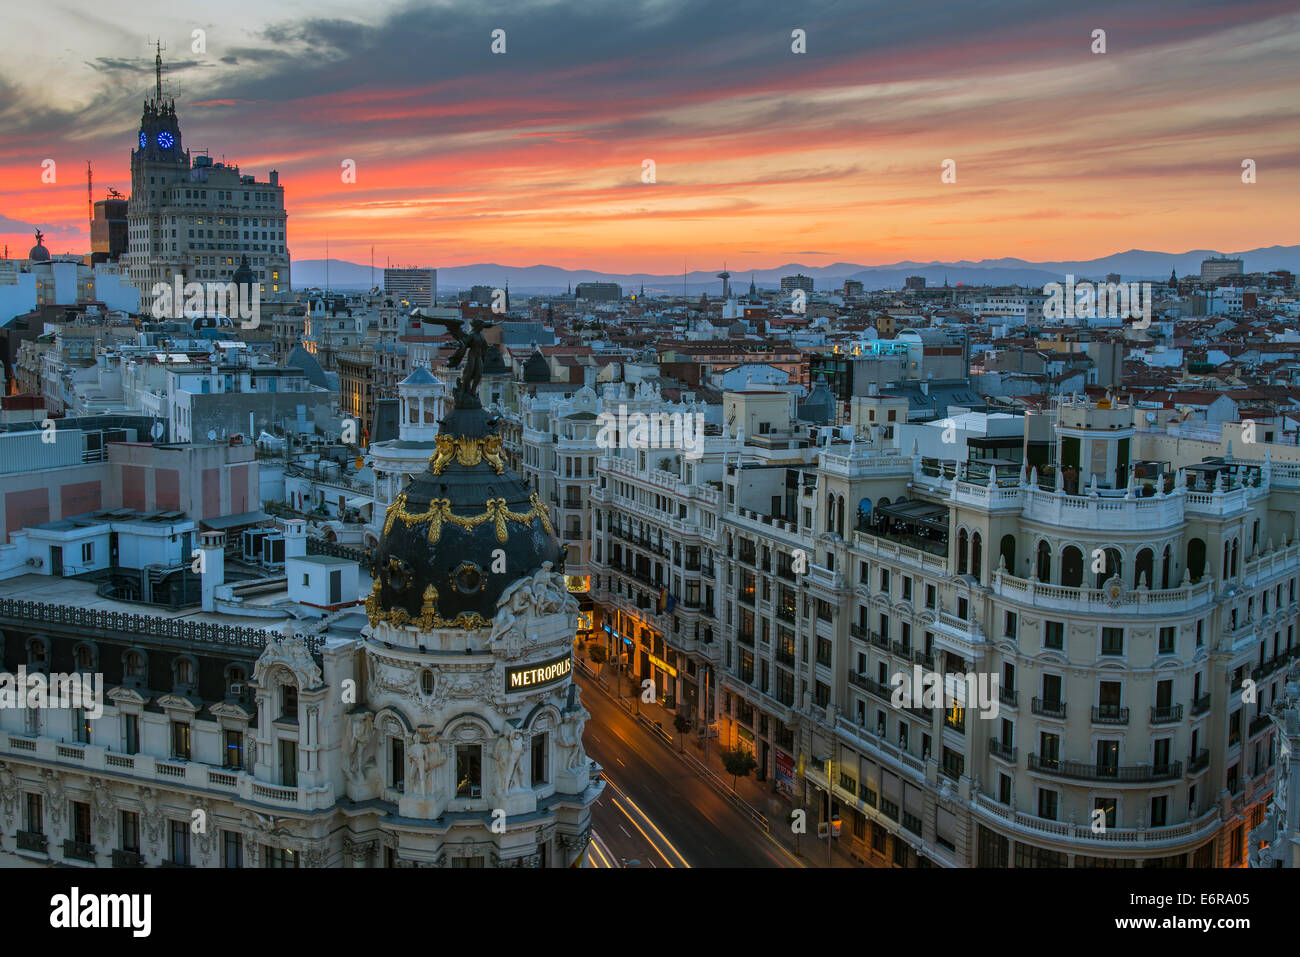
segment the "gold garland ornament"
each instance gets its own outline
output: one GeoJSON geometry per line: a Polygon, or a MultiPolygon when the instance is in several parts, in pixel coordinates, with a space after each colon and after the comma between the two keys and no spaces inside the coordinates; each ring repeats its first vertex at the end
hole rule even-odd
{"type": "Polygon", "coordinates": [[[376,579],[370,595],[366,599],[366,612],[371,625],[375,626],[380,622],[386,621],[395,627],[402,627],[408,624],[414,624],[426,631],[438,628],[456,628],[470,630],[489,628],[493,624],[479,614],[462,612],[453,620],[442,619],[436,611],[437,591],[432,585],[428,585],[423,595],[423,602],[420,615],[413,619],[403,606],[388,610],[381,607],[381,583],[376,579]]]}
{"type": "Polygon", "coordinates": [[[457,463],[467,468],[472,467],[485,460],[497,475],[504,474],[505,466],[500,435],[494,434],[479,438],[439,434],[436,438],[436,451],[429,461],[430,470],[436,475],[441,475],[449,462],[454,458],[457,463]]]}
{"type": "Polygon", "coordinates": [[[507,522],[512,521],[528,527],[535,518],[540,519],[548,534],[555,534],[548,512],[536,493],[531,493],[529,497],[530,509],[525,512],[513,512],[508,509],[504,498],[487,499],[483,514],[472,516],[459,516],[452,513],[449,498],[431,499],[427,512],[408,512],[406,495],[403,491],[388,509],[383,534],[387,536],[396,521],[400,520],[408,527],[428,522],[428,541],[432,544],[439,542],[444,522],[469,530],[491,521],[495,526],[496,539],[505,544],[508,536],[507,522]]]}

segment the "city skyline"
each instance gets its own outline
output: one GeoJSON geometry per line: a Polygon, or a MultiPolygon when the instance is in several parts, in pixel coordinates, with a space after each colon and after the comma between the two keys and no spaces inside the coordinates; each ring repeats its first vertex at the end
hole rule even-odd
{"type": "Polygon", "coordinates": [[[141,102],[153,88],[153,39],[164,42],[165,91],[175,97],[186,144],[260,177],[277,169],[286,188],[289,248],[297,259],[332,258],[417,263],[446,267],[485,261],[669,273],[713,261],[826,264],[997,258],[1086,259],[1128,249],[1254,248],[1293,240],[1286,216],[1297,195],[1296,113],[1287,101],[1287,62],[1300,45],[1300,19],[1283,3],[1195,4],[1170,16],[1155,4],[1115,5],[1021,21],[1011,4],[936,20],[919,10],[879,19],[829,10],[774,14],[759,7],[721,19],[701,4],[677,3],[640,11],[560,5],[519,11],[383,6],[365,19],[339,4],[296,19],[237,4],[238,30],[164,12],[130,18],[19,15],[7,41],[0,84],[11,99],[0,135],[0,177],[6,185],[0,239],[20,256],[39,225],[53,253],[87,250],[85,161],[93,161],[96,200],[111,186],[129,192],[128,162],[141,102]],[[57,53],[31,38],[56,35],[94,58],[57,53]],[[505,29],[505,54],[491,53],[492,30],[505,29]],[[55,183],[41,183],[44,159],[57,162],[55,183]],[[356,183],[341,182],[343,160],[356,162],[356,183]],[[939,181],[946,159],[956,162],[956,183],[939,181]],[[806,31],[806,53],[791,52],[794,30],[806,31]],[[655,183],[642,183],[643,159],[655,160],[655,183]],[[1245,158],[1256,163],[1257,182],[1241,181],[1245,158]],[[1106,30],[1106,53],[1093,53],[1095,29],[1106,30]],[[201,29],[206,52],[191,52],[201,29]]]}

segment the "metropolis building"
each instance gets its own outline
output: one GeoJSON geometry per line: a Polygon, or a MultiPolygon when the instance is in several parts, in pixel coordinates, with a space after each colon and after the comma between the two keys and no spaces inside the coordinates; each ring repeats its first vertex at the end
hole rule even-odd
{"type": "MultiPolygon", "coordinates": [[[[0,598],[5,673],[101,674],[105,690],[102,716],[72,709],[0,708],[0,857],[37,864],[138,866],[579,867],[591,832],[590,809],[604,785],[581,744],[586,712],[571,677],[576,605],[564,587],[561,550],[545,508],[501,459],[499,433],[477,400],[460,390],[421,473],[404,487],[387,512],[369,588],[338,594],[349,560],[310,554],[289,561],[289,595],[304,594],[320,571],[330,585],[299,609],[324,611],[278,628],[246,624],[284,604],[255,607],[252,589],[232,598],[219,587],[227,542],[222,532],[202,532],[205,612],[181,618],[121,611],[93,598],[89,607],[0,598]],[[234,606],[235,625],[208,611],[234,606]]],[[[290,520],[289,534],[301,538],[301,522],[290,520]]]]}
{"type": "Polygon", "coordinates": [[[231,282],[244,260],[261,286],[261,298],[272,299],[290,290],[290,255],[286,240],[284,193],[276,171],[271,171],[268,182],[258,182],[254,176],[241,174],[238,167],[213,161],[209,155],[192,156],[184,147],[174,99],[163,97],[161,52],[156,53],[156,84],[154,96],[144,103],[136,146],[131,153],[131,192],[127,207],[127,251],[125,259],[130,282],[140,290],[143,302],[149,302],[155,282],[173,283],[175,275],[183,282],[231,282]]]}

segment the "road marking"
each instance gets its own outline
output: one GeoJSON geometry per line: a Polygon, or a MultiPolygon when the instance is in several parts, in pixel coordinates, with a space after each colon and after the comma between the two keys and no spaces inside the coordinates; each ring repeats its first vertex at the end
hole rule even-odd
{"type": "Polygon", "coordinates": [[[614,866],[601,848],[602,840],[593,832],[592,841],[590,847],[604,862],[604,867],[610,869],[614,866]]]}
{"type": "MultiPolygon", "coordinates": [[[[607,781],[613,790],[629,804],[681,862],[684,867],[691,868],[690,864],[645,812],[624,792],[611,781],[607,781]]],[[[646,837],[670,866],[675,867],[671,860],[659,850],[658,846],[646,834],[646,837]]],[[[623,810],[616,799],[611,799],[615,806],[623,810]]],[[[632,820],[631,815],[624,809],[625,814],[632,820]]],[[[641,829],[633,819],[633,825],[641,829]]]]}
{"type": "MultiPolygon", "coordinates": [[[[620,823],[619,827],[628,838],[631,839],[631,835],[620,823]]],[[[617,803],[618,802],[614,802],[616,807],[618,806],[617,803]]],[[[626,813],[625,811],[624,813],[626,813]]],[[[621,808],[620,809],[621,811],[621,808]]],[[[635,824],[634,825],[635,827],[635,824]]]]}
{"type": "Polygon", "coordinates": [[[636,829],[640,832],[652,849],[662,857],[670,868],[674,867],[673,863],[663,852],[654,841],[640,826],[626,809],[622,807],[617,800],[613,800],[613,804],[624,814],[636,829]]]}

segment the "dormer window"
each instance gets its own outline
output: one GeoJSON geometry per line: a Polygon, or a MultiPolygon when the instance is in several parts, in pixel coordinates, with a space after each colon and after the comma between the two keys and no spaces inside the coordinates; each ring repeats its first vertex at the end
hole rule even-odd
{"type": "Polygon", "coordinates": [[[298,715],[298,689],[292,685],[283,686],[283,704],[282,713],[284,717],[297,719],[298,715]]]}
{"type": "Polygon", "coordinates": [[[186,659],[182,658],[177,660],[175,670],[176,683],[181,686],[189,686],[193,684],[193,678],[194,670],[192,662],[186,659]]]}
{"type": "Polygon", "coordinates": [[[125,678],[143,680],[145,676],[145,660],[143,655],[136,651],[128,651],[124,660],[124,668],[125,678]]]}

